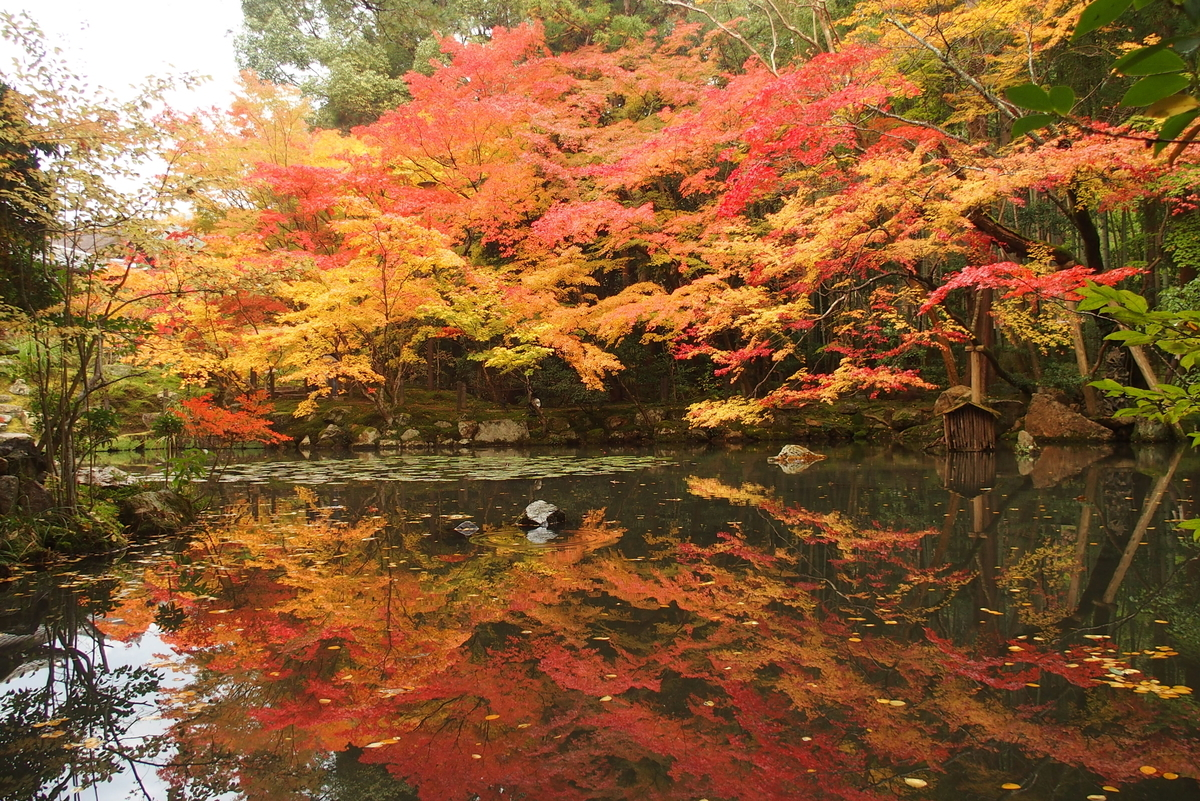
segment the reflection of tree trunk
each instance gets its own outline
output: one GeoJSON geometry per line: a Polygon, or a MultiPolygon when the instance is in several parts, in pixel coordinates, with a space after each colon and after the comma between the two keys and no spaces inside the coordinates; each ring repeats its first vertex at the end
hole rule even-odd
{"type": "Polygon", "coordinates": [[[1184,451],[1180,449],[1176,453],[1167,471],[1156,483],[1151,493],[1144,504],[1142,513],[1129,540],[1113,575],[1102,597],[1103,604],[1114,604],[1116,595],[1131,565],[1149,526],[1172,480],[1184,451]]]}
{"type": "Polygon", "coordinates": [[[980,570],[979,577],[979,585],[984,605],[991,610],[997,607],[997,582],[996,578],[998,560],[996,551],[998,538],[987,533],[990,528],[988,494],[982,494],[972,499],[972,537],[976,537],[980,547],[978,553],[980,570]]]}
{"type": "Polygon", "coordinates": [[[1096,504],[1100,471],[1098,466],[1094,464],[1088,468],[1086,480],[1085,499],[1081,506],[1075,553],[1075,569],[1071,576],[1066,602],[1068,608],[1077,609],[1082,586],[1082,580],[1086,570],[1086,550],[1090,532],[1090,524],[1096,504]]]}
{"type": "Polygon", "coordinates": [[[950,492],[949,497],[949,504],[936,549],[931,561],[931,566],[939,566],[944,562],[959,509],[961,498],[956,492],[950,492]]]}

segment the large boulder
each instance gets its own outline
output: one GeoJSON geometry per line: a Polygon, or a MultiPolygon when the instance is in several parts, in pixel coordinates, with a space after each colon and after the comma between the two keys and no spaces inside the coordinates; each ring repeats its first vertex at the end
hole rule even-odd
{"type": "Polygon", "coordinates": [[[175,533],[194,520],[195,510],[190,501],[182,495],[169,490],[159,490],[139,493],[121,501],[119,511],[119,520],[133,534],[150,535],[175,533]]]}
{"type": "Polygon", "coordinates": [[[349,447],[351,440],[349,432],[336,424],[330,423],[326,428],[321,431],[317,439],[316,446],[324,448],[334,448],[343,449],[349,447]]]}
{"type": "Polygon", "coordinates": [[[465,439],[471,439],[479,432],[479,424],[474,421],[460,421],[457,425],[460,438],[465,439]]]}
{"type": "Polygon", "coordinates": [[[49,465],[45,456],[38,452],[34,438],[28,433],[0,433],[0,459],[5,459],[6,467],[5,474],[25,476],[36,479],[45,473],[49,465]]]}
{"type": "Polygon", "coordinates": [[[55,507],[53,498],[43,485],[29,478],[12,475],[2,475],[0,479],[0,515],[9,515],[21,512],[33,516],[41,515],[55,507]]]}
{"type": "Polygon", "coordinates": [[[379,430],[373,427],[368,426],[357,430],[352,445],[353,448],[360,449],[370,449],[376,447],[381,437],[379,430]]]}
{"type": "Polygon", "coordinates": [[[493,443],[508,444],[526,441],[530,438],[528,428],[525,423],[512,420],[493,420],[480,422],[474,440],[480,443],[493,443]]]}
{"type": "Polygon", "coordinates": [[[19,502],[20,482],[20,478],[12,475],[0,475],[0,515],[8,515],[12,514],[17,510],[19,502]]]}
{"type": "Polygon", "coordinates": [[[1046,393],[1039,392],[1034,395],[1024,419],[1024,429],[1039,440],[1111,441],[1114,436],[1111,430],[1090,420],[1082,415],[1072,410],[1046,393]]]}
{"type": "Polygon", "coordinates": [[[893,413],[889,422],[890,427],[896,431],[903,431],[926,422],[927,418],[927,414],[919,409],[899,409],[893,413]]]}

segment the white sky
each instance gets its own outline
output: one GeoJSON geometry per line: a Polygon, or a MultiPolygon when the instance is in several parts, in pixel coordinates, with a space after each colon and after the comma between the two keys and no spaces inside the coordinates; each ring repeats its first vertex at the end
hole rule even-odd
{"type": "MultiPolygon", "coordinates": [[[[171,105],[182,112],[212,106],[227,107],[237,76],[232,39],[242,23],[240,0],[205,0],[185,2],[170,0],[4,0],[4,10],[14,13],[25,11],[45,32],[48,45],[62,49],[62,58],[74,71],[88,78],[92,85],[105,87],[120,97],[129,97],[129,87],[149,75],[193,73],[212,77],[194,92],[172,96],[171,105]]],[[[9,65],[11,56],[5,52],[0,60],[0,75],[9,65]]]]}

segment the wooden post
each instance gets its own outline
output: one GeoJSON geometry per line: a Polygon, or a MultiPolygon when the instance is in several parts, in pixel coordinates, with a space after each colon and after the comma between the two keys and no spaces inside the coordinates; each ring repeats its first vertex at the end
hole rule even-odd
{"type": "Polygon", "coordinates": [[[968,348],[969,352],[971,377],[971,402],[978,405],[982,404],[983,396],[983,356],[978,346],[972,346],[968,348]]]}

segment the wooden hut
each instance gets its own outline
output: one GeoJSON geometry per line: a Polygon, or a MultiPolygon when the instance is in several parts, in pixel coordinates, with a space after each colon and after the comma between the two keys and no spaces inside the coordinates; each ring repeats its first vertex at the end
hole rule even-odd
{"type": "Polygon", "coordinates": [[[943,412],[945,442],[949,453],[995,451],[997,438],[996,423],[1000,413],[982,404],[984,389],[983,355],[981,346],[972,346],[967,348],[970,360],[971,374],[971,396],[969,400],[962,400],[943,412]]]}
{"type": "Polygon", "coordinates": [[[996,422],[1000,413],[975,401],[962,401],[943,413],[945,443],[948,452],[978,452],[995,450],[997,441],[996,422]]]}

